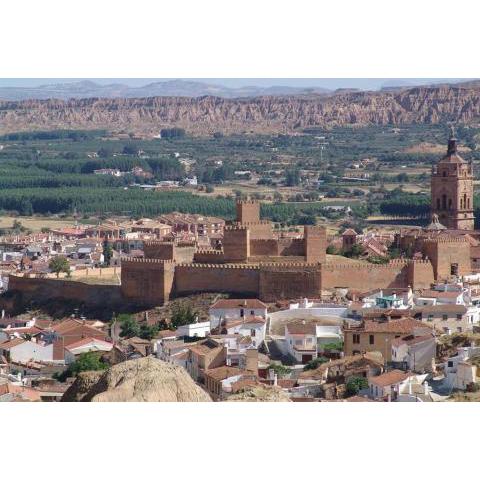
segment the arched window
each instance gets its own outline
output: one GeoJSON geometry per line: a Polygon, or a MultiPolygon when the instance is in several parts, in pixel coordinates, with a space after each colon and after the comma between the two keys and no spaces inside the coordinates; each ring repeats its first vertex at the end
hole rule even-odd
{"type": "Polygon", "coordinates": [[[453,199],[449,198],[448,205],[449,210],[453,209],[452,208],[452,200],[453,199]]]}
{"type": "Polygon", "coordinates": [[[446,200],[446,196],[444,193],[442,196],[442,209],[445,210],[446,208],[446,204],[447,204],[446,200]]]}
{"type": "Polygon", "coordinates": [[[468,198],[467,201],[467,208],[470,208],[470,198],[468,198]]]}
{"type": "Polygon", "coordinates": [[[437,208],[439,211],[440,207],[441,201],[440,203],[440,198],[437,198],[437,208]]]}
{"type": "Polygon", "coordinates": [[[466,208],[467,202],[467,196],[468,195],[464,194],[463,204],[463,208],[466,208]]]}

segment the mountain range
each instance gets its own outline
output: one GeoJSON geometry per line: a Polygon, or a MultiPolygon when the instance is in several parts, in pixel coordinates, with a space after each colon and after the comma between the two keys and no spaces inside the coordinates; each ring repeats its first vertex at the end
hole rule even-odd
{"type": "Polygon", "coordinates": [[[301,88],[285,86],[272,86],[268,87],[248,86],[233,88],[222,85],[189,80],[173,80],[159,81],[136,87],[120,83],[115,83],[104,85],[88,80],[81,81],[42,85],[37,87],[0,87],[0,99],[5,100],[47,99],[96,98],[140,98],[162,96],[187,97],[216,96],[224,98],[236,98],[261,96],[322,94],[331,93],[328,89],[316,87],[306,88],[301,88]]]}
{"type": "MultiPolygon", "coordinates": [[[[169,96],[104,98],[43,99],[12,101],[0,101],[0,133],[30,130],[63,129],[106,129],[112,131],[123,131],[148,135],[157,135],[160,129],[173,126],[183,128],[191,135],[203,135],[215,132],[232,133],[292,133],[315,127],[328,128],[333,126],[402,125],[421,123],[434,124],[452,122],[478,125],[480,118],[480,81],[470,81],[459,84],[446,84],[418,87],[391,87],[378,91],[360,91],[344,90],[333,92],[316,92],[254,96],[223,98],[218,95],[198,96],[169,96]]],[[[82,89],[89,88],[83,81],[79,87],[79,95],[84,96],[82,89]]]]}

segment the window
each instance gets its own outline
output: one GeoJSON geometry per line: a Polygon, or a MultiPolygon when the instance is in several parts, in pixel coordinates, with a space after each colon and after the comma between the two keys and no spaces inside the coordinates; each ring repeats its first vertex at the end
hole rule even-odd
{"type": "Polygon", "coordinates": [[[251,329],[250,331],[250,335],[251,337],[255,337],[256,335],[256,331],[255,329],[251,329]]]}
{"type": "Polygon", "coordinates": [[[240,317],[244,317],[245,313],[243,308],[241,309],[240,310],[240,317]]]}
{"type": "Polygon", "coordinates": [[[448,367],[451,368],[453,367],[453,361],[448,361],[448,367]]]}
{"type": "Polygon", "coordinates": [[[443,314],[442,316],[442,320],[445,321],[449,320],[448,319],[448,315],[447,314],[443,314]]]}
{"type": "Polygon", "coordinates": [[[457,314],[456,317],[457,321],[461,321],[462,320],[462,316],[461,314],[457,314]]]}
{"type": "Polygon", "coordinates": [[[353,334],[353,343],[355,344],[359,344],[360,342],[360,335],[358,334],[353,334]]]}
{"type": "Polygon", "coordinates": [[[369,344],[372,345],[374,344],[374,335],[369,335],[369,344]]]}
{"type": "Polygon", "coordinates": [[[255,316],[255,314],[254,310],[251,310],[250,314],[253,316],[254,314],[255,316]]]}
{"type": "Polygon", "coordinates": [[[462,332],[462,327],[457,327],[457,332],[460,333],[462,332]]]}
{"type": "Polygon", "coordinates": [[[429,314],[428,317],[428,319],[427,320],[431,322],[431,320],[432,322],[434,318],[433,314],[429,314]]]}

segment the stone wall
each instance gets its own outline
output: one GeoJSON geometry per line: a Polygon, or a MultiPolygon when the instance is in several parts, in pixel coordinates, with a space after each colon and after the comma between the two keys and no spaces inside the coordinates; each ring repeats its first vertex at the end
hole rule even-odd
{"type": "Polygon", "coordinates": [[[223,249],[225,262],[246,262],[250,254],[250,233],[247,227],[230,226],[229,227],[225,227],[223,241],[223,249]]]}
{"type": "Polygon", "coordinates": [[[278,299],[289,299],[303,297],[319,298],[321,295],[321,278],[320,267],[317,265],[307,265],[302,262],[297,264],[287,264],[263,265],[260,267],[259,290],[259,298],[263,300],[272,302],[278,299]]]}
{"type": "Polygon", "coordinates": [[[259,270],[258,266],[237,265],[217,265],[195,264],[187,264],[185,265],[178,265],[175,270],[175,280],[174,287],[176,295],[183,295],[201,292],[224,292],[241,295],[258,297],[259,287],[259,270]]]}
{"type": "Polygon", "coordinates": [[[123,302],[120,286],[116,285],[94,285],[72,280],[63,280],[40,278],[23,277],[14,275],[9,275],[9,292],[15,292],[21,294],[21,301],[27,303],[34,301],[40,303],[45,301],[61,299],[70,301],[74,301],[94,307],[102,307],[106,305],[113,306],[117,305],[121,306],[123,302]]]}
{"type": "Polygon", "coordinates": [[[308,263],[318,263],[316,262],[324,263],[326,260],[326,255],[327,241],[326,230],[324,227],[314,226],[305,226],[304,233],[304,246],[306,261],[308,263]]]}
{"type": "Polygon", "coordinates": [[[432,262],[434,275],[436,280],[441,280],[446,279],[452,275],[452,268],[456,267],[458,275],[464,275],[470,273],[471,269],[470,250],[470,244],[462,237],[448,237],[444,238],[426,239],[422,241],[422,253],[432,262]]]}
{"type": "Polygon", "coordinates": [[[170,260],[174,260],[180,263],[189,262],[193,261],[195,250],[195,245],[193,244],[178,245],[173,242],[150,241],[148,242],[144,242],[144,256],[148,259],[170,260]]]}
{"type": "Polygon", "coordinates": [[[236,204],[236,221],[242,224],[247,223],[253,222],[251,223],[259,222],[260,218],[260,203],[256,201],[238,201],[236,204]]]}
{"type": "Polygon", "coordinates": [[[146,259],[124,259],[122,262],[121,289],[125,298],[133,303],[149,305],[161,305],[169,300],[173,284],[175,269],[175,263],[170,260],[146,259]]]}

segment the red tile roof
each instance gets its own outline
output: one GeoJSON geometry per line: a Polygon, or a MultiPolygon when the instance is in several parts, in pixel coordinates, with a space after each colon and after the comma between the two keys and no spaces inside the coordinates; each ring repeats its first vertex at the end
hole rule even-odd
{"type": "Polygon", "coordinates": [[[383,387],[403,382],[405,380],[410,376],[410,372],[404,372],[400,370],[392,370],[376,377],[371,377],[370,382],[377,386],[383,387]]]}

